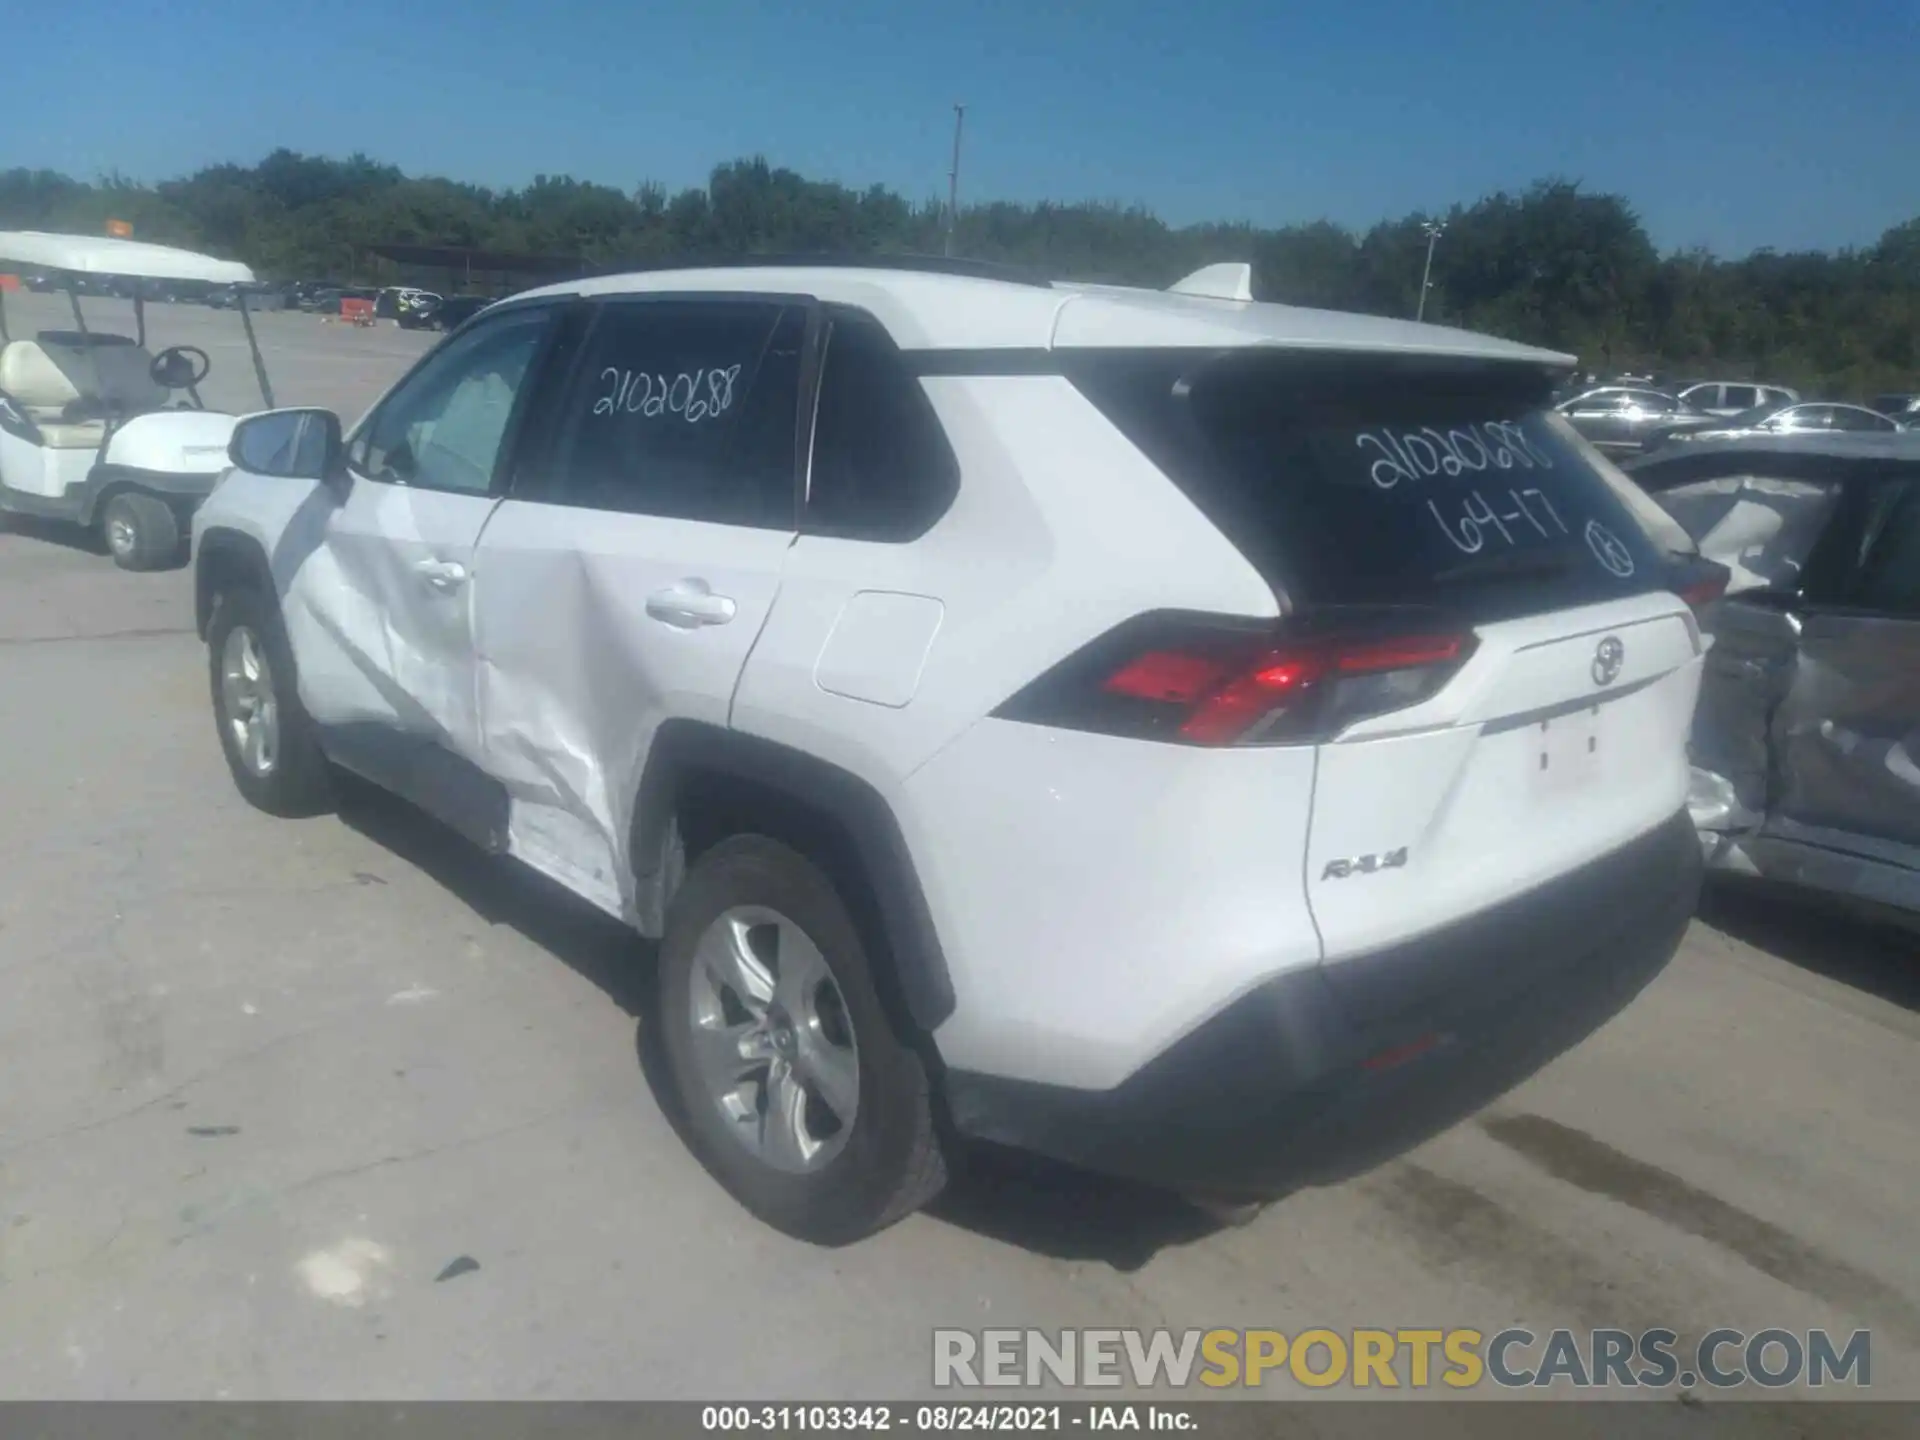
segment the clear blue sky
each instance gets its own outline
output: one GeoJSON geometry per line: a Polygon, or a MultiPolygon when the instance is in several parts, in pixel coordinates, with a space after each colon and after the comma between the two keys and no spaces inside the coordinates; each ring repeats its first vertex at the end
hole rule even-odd
{"type": "Polygon", "coordinates": [[[340,156],[357,149],[405,168],[503,187],[558,172],[629,188],[645,179],[697,185],[714,163],[755,152],[816,178],[889,185],[916,199],[944,192],[954,100],[968,101],[962,200],[1084,198],[1143,203],[1177,224],[1215,217],[1278,224],[1326,217],[1354,227],[1559,174],[1629,197],[1662,249],[1705,243],[1721,253],[1861,244],[1920,211],[1920,0],[1267,0],[679,0],[671,5],[605,0],[63,0],[10,7],[0,165],[48,166],[86,177],[115,168],[140,180],[167,178],[216,160],[254,161],[275,146],[340,156]]]}

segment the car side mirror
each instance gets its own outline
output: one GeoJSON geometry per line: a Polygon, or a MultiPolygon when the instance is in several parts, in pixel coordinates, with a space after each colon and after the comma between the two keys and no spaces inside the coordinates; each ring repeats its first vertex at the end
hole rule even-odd
{"type": "Polygon", "coordinates": [[[335,485],[346,483],[346,456],[340,419],[334,412],[318,408],[276,410],[244,419],[236,425],[228,446],[229,461],[238,469],[260,476],[317,481],[335,485]]]}

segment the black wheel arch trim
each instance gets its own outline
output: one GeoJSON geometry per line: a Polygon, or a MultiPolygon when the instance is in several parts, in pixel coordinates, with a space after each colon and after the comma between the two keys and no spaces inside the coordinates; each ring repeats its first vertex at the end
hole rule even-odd
{"type": "Polygon", "coordinates": [[[220,472],[182,473],[161,472],[108,463],[99,463],[92,468],[82,485],[86,491],[81,514],[83,523],[92,524],[98,516],[101,507],[116,494],[132,491],[148,494],[166,503],[184,520],[211,492],[220,477],[220,472]]]}
{"type": "Polygon", "coordinates": [[[676,718],[664,722],[655,734],[638,788],[630,834],[631,854],[638,880],[648,882],[665,862],[668,835],[682,781],[689,775],[707,774],[773,789],[836,823],[852,842],[872,892],[902,998],[913,1024],[929,1034],[954,1012],[955,998],[945,955],[912,858],[891,806],[871,784],[843,768],[776,742],[702,722],[676,718]]]}
{"type": "Polygon", "coordinates": [[[270,596],[276,595],[271,566],[266,550],[256,538],[225,527],[206,530],[196,542],[194,561],[195,614],[196,632],[201,641],[206,641],[217,587],[215,582],[218,575],[235,571],[255,582],[270,596]]]}

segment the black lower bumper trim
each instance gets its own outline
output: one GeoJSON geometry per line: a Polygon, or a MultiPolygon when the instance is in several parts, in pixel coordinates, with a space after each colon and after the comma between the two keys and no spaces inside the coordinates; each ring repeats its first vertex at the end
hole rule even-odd
{"type": "Polygon", "coordinates": [[[1698,900],[1702,863],[1693,828],[1684,813],[1598,863],[1437,934],[1375,954],[1294,972],[1266,984],[1206,1023],[1112,1091],[1087,1091],[950,1071],[946,1088],[956,1126],[970,1136],[1034,1151],[1100,1171],[1221,1197],[1264,1198],[1357,1173],[1410,1148],[1485,1106],[1606,1023],[1661,971],[1677,948],[1698,900]]]}

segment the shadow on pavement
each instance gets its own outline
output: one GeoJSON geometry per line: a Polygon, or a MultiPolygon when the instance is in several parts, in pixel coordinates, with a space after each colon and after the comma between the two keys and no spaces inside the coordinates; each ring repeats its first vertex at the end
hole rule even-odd
{"type": "Polygon", "coordinates": [[[652,946],[629,929],[528,868],[505,857],[488,855],[413,806],[361,780],[341,777],[338,814],[342,822],[428,875],[490,924],[508,926],[598,986],[631,1017],[641,1017],[652,985],[652,946]]]}
{"type": "Polygon", "coordinates": [[[10,533],[23,538],[103,557],[108,553],[99,531],[78,525],[10,512],[0,513],[0,533],[10,533]]]}
{"type": "Polygon", "coordinates": [[[1912,1011],[1920,1011],[1920,934],[1862,914],[1822,895],[1732,881],[1710,885],[1702,899],[1699,918],[1715,928],[1769,954],[1912,1011]]]}
{"type": "Polygon", "coordinates": [[[1084,1172],[1037,1156],[986,1146],[972,1148],[948,1188],[929,1209],[930,1216],[994,1240],[1057,1259],[1101,1263],[1123,1272],[1137,1271],[1164,1249],[1207,1237],[1223,1228],[1219,1222],[1172,1193],[1084,1172]]]}
{"type": "MultiPolygon", "coordinates": [[[[663,1113],[684,1141],[684,1122],[659,1064],[646,1018],[653,984],[653,946],[627,928],[515,861],[485,854],[423,812],[364,781],[342,776],[337,814],[343,823],[426,874],[491,924],[508,926],[596,985],[636,1021],[636,1051],[641,1070],[663,1113]]],[[[1203,1238],[1221,1228],[1218,1222],[1173,1194],[1081,1172],[1053,1162],[993,1147],[968,1147],[948,1189],[929,1210],[932,1217],[998,1241],[1059,1259],[1104,1263],[1124,1272],[1139,1269],[1163,1248],[1203,1238]]]]}

